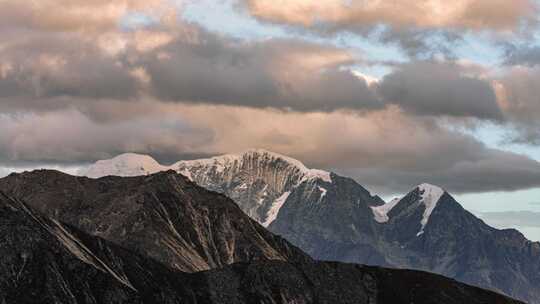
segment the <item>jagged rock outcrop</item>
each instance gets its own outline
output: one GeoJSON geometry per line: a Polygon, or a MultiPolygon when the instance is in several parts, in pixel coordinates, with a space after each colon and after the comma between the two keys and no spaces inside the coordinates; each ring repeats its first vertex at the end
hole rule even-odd
{"type": "Polygon", "coordinates": [[[235,303],[239,304],[256,303],[307,303],[403,304],[408,303],[426,304],[435,303],[453,304],[472,303],[519,304],[519,302],[492,292],[468,286],[446,278],[426,273],[401,270],[393,270],[338,263],[316,262],[304,258],[301,253],[296,263],[264,260],[230,265],[217,269],[194,273],[184,273],[166,266],[146,256],[138,254],[98,237],[90,235],[56,219],[44,216],[19,199],[0,193],[0,302],[8,304],[53,303],[61,304],[126,303],[209,303],[235,303]]]}

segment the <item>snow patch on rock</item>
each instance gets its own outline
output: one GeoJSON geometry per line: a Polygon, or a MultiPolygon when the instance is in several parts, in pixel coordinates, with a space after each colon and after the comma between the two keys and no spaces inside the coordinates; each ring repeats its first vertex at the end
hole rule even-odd
{"type": "Polygon", "coordinates": [[[371,207],[374,217],[375,220],[379,223],[385,223],[389,221],[388,213],[400,202],[401,198],[394,198],[394,199],[387,203],[383,205],[379,206],[371,207]]]}
{"type": "Polygon", "coordinates": [[[424,183],[417,187],[421,194],[421,202],[425,205],[425,209],[421,223],[422,227],[420,231],[418,232],[417,236],[421,236],[424,232],[425,227],[429,221],[431,215],[437,206],[437,204],[445,191],[441,188],[430,184],[424,183]]]}
{"type": "Polygon", "coordinates": [[[323,188],[319,186],[318,187],[318,188],[321,193],[320,199],[318,200],[322,200],[325,197],[327,193],[327,189],[323,188]]]}
{"type": "Polygon", "coordinates": [[[264,227],[268,227],[277,217],[279,211],[286,201],[289,196],[291,192],[287,191],[274,201],[270,209],[267,214],[267,218],[266,219],[262,224],[264,227]]]}
{"type": "Polygon", "coordinates": [[[80,173],[80,175],[86,176],[92,178],[97,178],[105,176],[136,176],[152,174],[169,169],[169,168],[160,164],[150,156],[132,153],[126,153],[117,156],[111,159],[97,161],[97,162],[80,173]]]}

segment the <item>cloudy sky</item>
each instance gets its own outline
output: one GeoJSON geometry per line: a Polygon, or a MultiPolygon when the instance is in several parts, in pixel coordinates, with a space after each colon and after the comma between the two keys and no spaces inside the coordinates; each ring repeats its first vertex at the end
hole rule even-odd
{"type": "Polygon", "coordinates": [[[163,162],[241,151],[252,147],[263,148],[295,157],[311,166],[328,169],[351,176],[372,191],[391,198],[426,180],[442,186],[456,195],[466,207],[498,227],[518,227],[532,239],[540,240],[540,8],[539,0],[395,0],[391,1],[329,0],[114,0],[46,0],[34,1],[0,0],[0,175],[44,166],[74,172],[83,165],[124,152],[146,153],[163,162]]]}

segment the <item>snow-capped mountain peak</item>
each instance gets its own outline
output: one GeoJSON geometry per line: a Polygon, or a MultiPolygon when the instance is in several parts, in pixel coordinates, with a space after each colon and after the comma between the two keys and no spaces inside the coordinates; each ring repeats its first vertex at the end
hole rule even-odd
{"type": "Polygon", "coordinates": [[[107,160],[100,160],[86,169],[81,171],[80,175],[86,176],[92,178],[97,178],[110,175],[119,176],[134,176],[145,175],[154,173],[165,170],[168,168],[161,165],[154,159],[151,156],[133,153],[126,153],[107,160]]]}
{"type": "MultiPolygon", "coordinates": [[[[319,182],[332,183],[331,173],[326,171],[308,168],[302,162],[284,155],[261,149],[251,149],[237,154],[228,154],[205,159],[181,161],[173,165],[172,169],[186,176],[198,184],[218,192],[224,193],[238,202],[242,202],[242,209],[250,216],[266,226],[270,224],[276,217],[287,198],[285,194],[290,193],[296,187],[306,182],[315,186],[319,182]]],[[[325,191],[321,191],[322,198],[325,191]]]]}
{"type": "Polygon", "coordinates": [[[421,202],[425,205],[425,209],[421,223],[422,227],[420,231],[418,232],[417,236],[424,234],[424,229],[427,224],[432,213],[435,209],[440,199],[445,192],[443,189],[437,186],[426,183],[423,183],[416,188],[420,191],[421,202]]]}
{"type": "Polygon", "coordinates": [[[190,172],[185,168],[202,167],[211,167],[218,172],[221,172],[229,166],[233,166],[235,162],[241,162],[245,159],[256,159],[260,162],[267,161],[265,162],[281,161],[297,169],[302,174],[302,178],[297,182],[318,178],[326,182],[332,183],[330,172],[321,170],[308,168],[301,162],[293,158],[280,154],[262,149],[250,149],[237,154],[229,154],[203,159],[184,161],[179,161],[171,167],[178,169],[176,170],[190,177],[190,172]]]}
{"type": "MultiPolygon", "coordinates": [[[[417,190],[419,194],[419,198],[414,206],[422,206],[425,208],[421,222],[421,228],[417,235],[418,237],[424,233],[424,229],[428,222],[432,213],[435,209],[440,199],[445,192],[445,190],[440,187],[427,183],[423,183],[414,188],[409,195],[417,190]]],[[[387,223],[390,219],[389,214],[402,200],[402,198],[396,198],[385,204],[380,206],[371,206],[375,221],[379,223],[387,223]]]]}
{"type": "MultiPolygon", "coordinates": [[[[131,153],[123,154],[108,160],[102,160],[79,172],[79,175],[95,178],[111,175],[120,176],[130,176],[145,175],[167,170],[174,170],[200,185],[209,189],[226,194],[237,202],[243,202],[242,209],[253,218],[261,223],[268,225],[274,220],[287,198],[286,193],[290,193],[294,188],[306,182],[313,188],[319,187],[319,183],[332,183],[331,173],[326,171],[306,167],[302,162],[287,156],[261,149],[251,149],[235,154],[227,154],[204,159],[180,161],[170,166],[165,166],[160,164],[150,156],[131,153]]],[[[325,196],[326,192],[320,189],[321,199],[325,196]]]]}

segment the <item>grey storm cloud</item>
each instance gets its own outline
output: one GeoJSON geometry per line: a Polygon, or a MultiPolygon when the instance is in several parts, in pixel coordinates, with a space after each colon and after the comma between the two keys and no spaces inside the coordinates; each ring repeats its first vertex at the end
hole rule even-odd
{"type": "MultiPolygon", "coordinates": [[[[194,25],[186,25],[188,31],[193,33],[191,39],[172,31],[170,40],[147,51],[142,51],[133,43],[128,43],[116,54],[108,54],[91,39],[83,39],[75,33],[32,35],[15,44],[9,44],[0,50],[0,108],[5,110],[14,109],[41,110],[74,107],[92,114],[100,110],[88,110],[94,100],[138,100],[147,98],[170,102],[240,106],[311,112],[330,112],[343,109],[364,111],[377,110],[394,103],[414,115],[441,115],[498,120],[503,120],[492,87],[488,81],[465,75],[465,71],[455,64],[420,61],[396,66],[396,70],[382,79],[379,85],[368,85],[364,79],[353,74],[349,67],[359,61],[348,52],[339,48],[296,40],[284,40],[276,39],[250,43],[214,34],[194,25]]],[[[101,111],[101,117],[108,116],[101,111]]]]}
{"type": "Polygon", "coordinates": [[[78,99],[91,100],[108,99],[125,100],[152,97],[165,101],[193,103],[222,104],[266,108],[289,109],[299,111],[331,111],[339,109],[375,109],[383,106],[365,80],[354,75],[346,66],[355,62],[349,53],[337,48],[293,40],[273,40],[256,43],[244,43],[207,32],[194,26],[198,41],[194,42],[180,37],[163,46],[147,52],[141,52],[128,44],[125,52],[113,56],[105,53],[90,41],[77,39],[71,36],[46,35],[3,48],[0,52],[0,99],[4,99],[2,107],[46,109],[48,104],[55,109],[59,104],[69,104],[67,98],[72,97],[72,104],[77,105],[78,99]],[[34,99],[41,99],[38,106],[34,99]]]}
{"type": "Polygon", "coordinates": [[[143,64],[151,79],[152,93],[162,100],[201,103],[209,103],[267,108],[290,109],[298,111],[332,111],[338,109],[372,109],[381,107],[374,93],[368,86],[365,80],[354,75],[343,67],[354,62],[345,52],[335,48],[289,40],[278,40],[249,44],[232,45],[227,41],[213,35],[206,34],[202,42],[197,44],[192,44],[179,40],[164,47],[158,51],[167,55],[161,59],[151,55],[143,60],[143,64]]]}
{"type": "Polygon", "coordinates": [[[379,193],[404,193],[417,184],[425,182],[436,184],[456,193],[464,193],[494,191],[511,191],[540,187],[540,163],[524,155],[490,148],[473,137],[456,131],[449,130],[434,123],[429,119],[402,119],[393,116],[384,118],[382,123],[372,119],[372,124],[381,123],[380,127],[369,129],[370,136],[364,135],[363,140],[353,141],[354,136],[362,136],[361,133],[348,137],[344,130],[337,131],[345,139],[328,139],[327,144],[310,157],[316,165],[332,168],[345,175],[350,176],[379,193]],[[336,158],[333,165],[324,161],[324,155],[331,155],[336,158]]]}
{"type": "Polygon", "coordinates": [[[484,119],[499,120],[503,119],[502,113],[497,103],[495,92],[490,82],[467,75],[464,69],[453,63],[441,63],[426,61],[416,61],[399,66],[394,72],[384,77],[378,87],[379,94],[386,103],[395,104],[412,113],[423,115],[444,115],[462,117],[470,116],[484,119]]]}
{"type": "Polygon", "coordinates": [[[470,135],[446,129],[431,118],[411,117],[397,110],[385,110],[375,113],[360,115],[350,115],[346,113],[316,114],[292,114],[283,115],[260,110],[224,111],[220,109],[223,118],[204,119],[192,111],[186,114],[196,120],[204,120],[204,124],[217,132],[215,149],[224,152],[236,151],[254,147],[261,147],[295,157],[312,167],[333,170],[355,178],[362,184],[372,189],[386,192],[397,189],[401,192],[409,190],[412,186],[425,182],[436,183],[454,192],[477,192],[501,190],[516,190],[540,187],[540,163],[526,156],[489,148],[470,135]]]}
{"type": "Polygon", "coordinates": [[[261,109],[240,108],[227,106],[164,104],[161,110],[148,111],[143,115],[144,110],[129,119],[104,123],[91,120],[79,111],[70,110],[10,117],[0,116],[0,164],[7,166],[19,163],[85,163],[127,152],[135,152],[149,154],[163,161],[163,156],[168,161],[184,159],[188,154],[205,156],[238,151],[254,147],[261,147],[295,157],[312,167],[329,169],[354,178],[371,190],[381,193],[405,192],[415,185],[426,181],[440,185],[453,192],[459,193],[526,189],[540,186],[540,163],[522,155],[490,149],[470,136],[441,127],[431,119],[420,119],[408,116],[396,110],[360,115],[344,113],[283,113],[261,109]]]}
{"type": "MultiPolygon", "coordinates": [[[[355,178],[361,183],[368,185],[378,192],[395,193],[404,193],[416,185],[427,182],[441,186],[453,193],[476,193],[494,191],[515,191],[540,187],[540,163],[525,156],[513,153],[484,148],[472,151],[477,159],[473,161],[466,160],[468,155],[453,155],[457,158],[464,158],[446,166],[442,166],[438,169],[432,169],[388,167],[378,167],[341,170],[340,171],[355,178]]],[[[451,153],[436,155],[442,159],[451,153]]],[[[426,159],[418,158],[419,166],[426,159]]]]}
{"type": "Polygon", "coordinates": [[[105,123],[92,120],[80,112],[73,110],[65,110],[38,114],[22,114],[9,117],[0,115],[0,164],[6,166],[10,164],[39,163],[82,163],[110,157],[127,151],[162,155],[173,154],[183,151],[198,150],[212,142],[214,134],[210,130],[193,127],[188,123],[173,115],[163,112],[157,115],[142,116],[128,120],[105,123]]]}
{"type": "MultiPolygon", "coordinates": [[[[0,20],[0,63],[0,175],[6,173],[4,166],[22,163],[83,163],[125,152],[139,152],[172,160],[181,159],[187,155],[212,155],[255,147],[262,147],[293,156],[313,166],[334,169],[356,178],[365,186],[404,191],[416,183],[428,181],[458,192],[473,192],[523,189],[540,186],[540,163],[525,156],[490,149],[471,136],[448,130],[438,124],[438,116],[473,117],[498,121],[507,119],[534,132],[538,109],[538,72],[533,68],[526,71],[517,71],[502,81],[509,102],[500,110],[492,86],[475,72],[453,63],[420,61],[394,66],[395,70],[378,83],[368,84],[350,71],[360,60],[345,49],[305,41],[276,39],[249,42],[211,33],[196,25],[179,23],[170,28],[162,24],[146,29],[147,33],[117,31],[116,26],[128,7],[138,8],[153,1],[86,1],[42,0],[29,7],[26,2],[10,2],[12,18],[0,20]],[[92,19],[78,18],[83,1],[85,13],[92,19]],[[95,13],[111,8],[112,16],[95,13]],[[71,9],[61,10],[68,3],[71,9]]],[[[494,29],[510,28],[528,1],[522,0],[511,5],[515,10],[501,10],[504,14],[491,20],[484,10],[473,10],[480,18],[465,15],[447,24],[439,24],[421,11],[415,11],[421,18],[416,26],[442,30],[447,27],[483,28],[483,24],[472,21],[487,19],[494,29]]],[[[408,31],[410,21],[397,10],[386,16],[379,10],[366,15],[368,19],[359,18],[365,11],[335,24],[344,25],[366,21],[371,24],[381,18],[404,31],[393,33],[386,38],[390,42],[398,40],[415,54],[426,48],[424,32],[408,31]]],[[[277,12],[302,23],[301,10],[277,12]]],[[[446,52],[444,41],[456,37],[445,36],[435,52],[446,52]]],[[[415,1],[398,1],[404,5],[414,5],[415,1]]],[[[0,10],[0,16],[7,15],[8,10],[0,10]]]]}
{"type": "Polygon", "coordinates": [[[7,46],[0,51],[0,98],[14,98],[21,97],[46,98],[66,96],[98,99],[105,98],[127,99],[137,94],[138,90],[138,83],[136,78],[131,74],[129,69],[121,59],[111,57],[106,55],[91,42],[78,39],[72,36],[44,35],[40,37],[34,37],[22,42],[7,46]]]}

